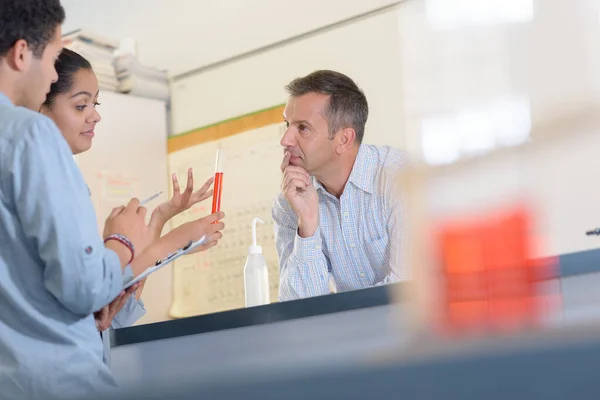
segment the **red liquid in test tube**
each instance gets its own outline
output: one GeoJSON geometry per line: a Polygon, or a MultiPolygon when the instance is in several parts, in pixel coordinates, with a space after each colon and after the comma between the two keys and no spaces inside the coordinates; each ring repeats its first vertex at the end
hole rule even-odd
{"type": "Polygon", "coordinates": [[[217,150],[215,170],[214,185],[214,190],[212,208],[212,213],[219,212],[220,210],[222,193],[223,177],[222,154],[222,150],[217,150]]]}

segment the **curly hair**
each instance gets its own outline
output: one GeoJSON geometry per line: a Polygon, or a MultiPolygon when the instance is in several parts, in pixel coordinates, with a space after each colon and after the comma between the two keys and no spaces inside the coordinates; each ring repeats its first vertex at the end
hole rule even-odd
{"type": "Polygon", "coordinates": [[[55,33],[58,26],[62,24],[65,18],[65,12],[59,0],[0,0],[0,57],[5,56],[13,45],[19,40],[25,40],[35,56],[39,59],[55,33]]]}

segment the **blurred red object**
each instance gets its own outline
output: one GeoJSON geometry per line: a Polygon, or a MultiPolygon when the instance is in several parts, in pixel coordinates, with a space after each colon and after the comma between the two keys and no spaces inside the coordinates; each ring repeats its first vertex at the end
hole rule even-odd
{"type": "Polygon", "coordinates": [[[441,331],[452,334],[473,332],[510,331],[532,326],[539,326],[543,314],[559,294],[542,293],[540,289],[540,282],[552,278],[556,272],[556,260],[552,258],[540,259],[532,258],[536,243],[532,234],[532,217],[525,206],[517,205],[503,210],[476,217],[470,217],[445,223],[439,230],[440,261],[443,286],[441,300],[441,331]]]}

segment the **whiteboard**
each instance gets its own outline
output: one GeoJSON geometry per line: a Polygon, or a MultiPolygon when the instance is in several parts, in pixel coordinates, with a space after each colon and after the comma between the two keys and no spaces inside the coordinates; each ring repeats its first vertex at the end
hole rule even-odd
{"type": "MultiPolygon", "coordinates": [[[[174,299],[171,311],[172,317],[183,317],[216,312],[244,307],[243,271],[251,238],[251,221],[257,216],[266,223],[257,225],[257,242],[263,249],[263,254],[269,270],[270,299],[277,302],[279,283],[279,266],[274,237],[274,224],[270,213],[275,199],[280,190],[282,149],[278,143],[285,128],[284,123],[276,123],[217,140],[193,146],[170,154],[169,163],[172,172],[182,174],[190,167],[203,179],[213,175],[217,148],[223,152],[223,168],[224,172],[221,210],[225,212],[223,238],[213,249],[175,260],[174,289],[174,299]]],[[[174,219],[174,224],[178,225],[187,221],[210,214],[211,204],[210,200],[194,207],[174,219]]]]}
{"type": "MultiPolygon", "coordinates": [[[[132,197],[145,198],[162,190],[163,194],[147,206],[150,210],[161,202],[168,199],[167,152],[166,147],[167,127],[165,102],[109,92],[101,92],[99,97],[101,105],[97,108],[103,120],[96,127],[92,150],[76,156],[77,163],[91,192],[91,197],[96,210],[99,228],[102,234],[105,219],[113,207],[126,203],[132,197]]],[[[137,323],[146,323],[167,319],[172,289],[172,268],[163,268],[146,281],[142,298],[145,303],[148,314],[137,323]]]]}

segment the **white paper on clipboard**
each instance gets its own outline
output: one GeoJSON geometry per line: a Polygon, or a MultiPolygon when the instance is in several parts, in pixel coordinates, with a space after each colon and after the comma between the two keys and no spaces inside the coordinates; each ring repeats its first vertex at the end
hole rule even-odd
{"type": "Polygon", "coordinates": [[[193,242],[189,244],[175,252],[171,253],[164,258],[160,260],[160,263],[155,265],[148,268],[138,276],[132,279],[123,285],[123,290],[127,289],[134,284],[144,279],[151,274],[156,271],[180,257],[188,253],[192,250],[199,246],[203,245],[207,240],[206,235],[201,237],[198,241],[193,242]]]}

